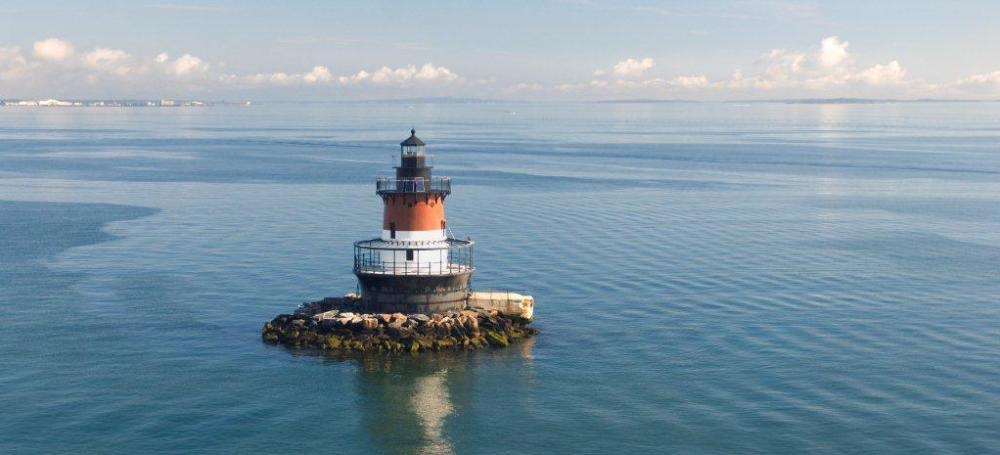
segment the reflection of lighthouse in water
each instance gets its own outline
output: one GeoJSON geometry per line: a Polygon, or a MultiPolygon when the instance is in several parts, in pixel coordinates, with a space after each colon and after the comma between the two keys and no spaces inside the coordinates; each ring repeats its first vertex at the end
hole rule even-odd
{"type": "Polygon", "coordinates": [[[379,238],[354,243],[354,273],[358,278],[365,306],[370,311],[379,312],[430,313],[463,308],[467,300],[473,268],[473,241],[449,238],[444,208],[445,199],[451,192],[451,180],[446,177],[431,177],[431,167],[426,164],[425,145],[411,129],[411,136],[400,143],[400,165],[396,167],[395,177],[377,179],[376,191],[384,203],[382,234],[379,238]]]}
{"type": "MultiPolygon", "coordinates": [[[[478,444],[482,441],[468,441],[458,437],[462,427],[480,419],[493,419],[494,413],[474,403],[478,391],[482,393],[479,368],[483,366],[471,361],[469,357],[449,352],[429,352],[419,356],[388,357],[368,356],[361,358],[358,380],[354,382],[360,399],[361,421],[379,452],[390,453],[438,454],[463,453],[469,451],[469,443],[478,444]]],[[[492,351],[491,358],[516,367],[504,371],[517,373],[508,376],[501,371],[499,375],[511,389],[531,389],[535,382],[533,348],[534,338],[512,345],[512,349],[492,351]]],[[[530,395],[508,396],[502,388],[493,398],[506,406],[532,413],[535,402],[530,395]]]]}

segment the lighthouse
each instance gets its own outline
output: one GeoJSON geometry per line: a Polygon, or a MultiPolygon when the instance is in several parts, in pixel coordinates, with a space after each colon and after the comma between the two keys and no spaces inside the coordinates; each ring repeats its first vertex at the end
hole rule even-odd
{"type": "Polygon", "coordinates": [[[446,177],[434,177],[426,159],[426,145],[411,128],[409,137],[400,143],[400,160],[394,176],[376,178],[376,193],[383,202],[382,228],[379,237],[355,242],[353,271],[357,278],[361,295],[353,293],[302,304],[293,314],[281,314],[264,325],[261,335],[266,342],[296,347],[311,346],[327,350],[372,352],[456,349],[477,349],[488,346],[503,347],[518,339],[533,336],[538,331],[527,326],[534,318],[534,297],[507,291],[473,291],[469,287],[474,268],[472,239],[459,240],[450,236],[445,211],[445,200],[451,193],[451,180],[446,177]]]}
{"type": "Polygon", "coordinates": [[[368,311],[387,313],[395,312],[427,314],[465,308],[469,297],[469,285],[473,270],[473,241],[450,238],[445,213],[445,198],[451,194],[451,180],[446,177],[432,177],[432,168],[426,161],[426,145],[411,128],[409,137],[400,143],[400,161],[393,177],[380,177],[376,179],[376,194],[383,200],[383,214],[381,234],[378,238],[354,242],[354,273],[358,278],[363,304],[368,311]]]}

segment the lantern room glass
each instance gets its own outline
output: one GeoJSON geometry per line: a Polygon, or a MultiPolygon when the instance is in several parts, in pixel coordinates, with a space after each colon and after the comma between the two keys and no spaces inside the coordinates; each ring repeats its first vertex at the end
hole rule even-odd
{"type": "Polygon", "coordinates": [[[423,156],[425,153],[425,146],[401,146],[401,152],[402,156],[406,157],[415,156],[423,156]]]}

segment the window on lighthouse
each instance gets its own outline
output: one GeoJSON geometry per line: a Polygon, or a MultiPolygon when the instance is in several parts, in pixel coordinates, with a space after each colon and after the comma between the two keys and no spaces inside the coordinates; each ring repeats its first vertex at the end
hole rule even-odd
{"type": "Polygon", "coordinates": [[[391,239],[395,239],[396,237],[396,224],[393,222],[391,222],[390,225],[390,237],[391,239]]]}
{"type": "Polygon", "coordinates": [[[407,249],[406,252],[406,260],[410,261],[414,260],[414,250],[410,249],[407,249]]]}
{"type": "Polygon", "coordinates": [[[402,146],[402,156],[421,156],[425,154],[425,146],[402,146]]]}

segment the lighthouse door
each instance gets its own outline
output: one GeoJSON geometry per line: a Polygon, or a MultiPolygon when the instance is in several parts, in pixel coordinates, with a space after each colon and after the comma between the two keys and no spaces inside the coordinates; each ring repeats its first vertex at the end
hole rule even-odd
{"type": "Polygon", "coordinates": [[[396,237],[396,224],[393,222],[391,222],[390,225],[390,237],[391,239],[395,239],[396,237]]]}

